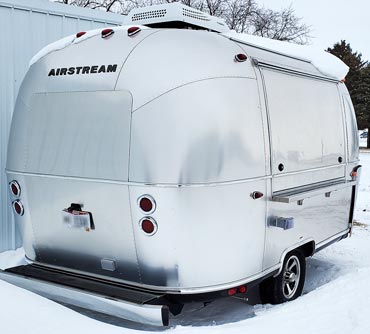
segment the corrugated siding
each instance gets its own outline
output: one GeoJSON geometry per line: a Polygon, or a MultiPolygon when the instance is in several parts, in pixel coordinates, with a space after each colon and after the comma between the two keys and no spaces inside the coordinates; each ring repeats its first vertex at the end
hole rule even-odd
{"type": "Polygon", "coordinates": [[[110,25],[118,25],[123,23],[123,17],[119,15],[52,3],[46,0],[22,0],[0,1],[0,29],[1,33],[0,42],[0,146],[1,150],[0,159],[0,190],[1,196],[0,211],[0,251],[16,248],[22,244],[14,223],[8,197],[8,189],[5,174],[7,144],[12,113],[19,87],[28,68],[28,64],[33,55],[44,46],[67,35],[80,31],[98,28],[110,25]]]}

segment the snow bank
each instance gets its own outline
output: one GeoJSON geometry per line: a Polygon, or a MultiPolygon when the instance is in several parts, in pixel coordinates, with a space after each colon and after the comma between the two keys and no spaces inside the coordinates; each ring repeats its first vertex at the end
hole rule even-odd
{"type": "MultiPolygon", "coordinates": [[[[88,31],[82,36],[76,39],[76,34],[70,35],[46,46],[37,53],[29,62],[29,66],[31,66],[39,60],[48,54],[55,51],[60,50],[72,44],[76,44],[80,43],[85,40],[97,35],[103,30],[108,28],[113,29],[115,32],[120,31],[128,32],[127,31],[128,28],[132,27],[132,25],[128,26],[124,26],[106,27],[102,29],[96,29],[88,31]]],[[[142,30],[147,29],[151,29],[144,26],[139,26],[142,30]]]]}
{"type": "Polygon", "coordinates": [[[231,31],[232,32],[223,33],[224,36],[242,42],[286,55],[302,59],[311,62],[323,75],[339,80],[344,79],[348,72],[349,67],[345,64],[337,57],[327,52],[312,46],[302,45],[295,44],[261,37],[247,34],[242,34],[231,31]]]}
{"type": "Polygon", "coordinates": [[[0,253],[0,269],[2,270],[19,265],[27,264],[25,260],[25,254],[23,248],[19,248],[19,249],[12,251],[11,251],[0,253]]]}
{"type": "Polygon", "coordinates": [[[1,298],[0,305],[0,315],[1,333],[8,334],[45,334],[50,333],[55,334],[78,333],[100,334],[105,333],[114,334],[125,333],[122,329],[114,326],[105,324],[95,320],[90,319],[78,313],[45,298],[40,297],[31,292],[24,290],[0,280],[0,294],[1,298]]]}

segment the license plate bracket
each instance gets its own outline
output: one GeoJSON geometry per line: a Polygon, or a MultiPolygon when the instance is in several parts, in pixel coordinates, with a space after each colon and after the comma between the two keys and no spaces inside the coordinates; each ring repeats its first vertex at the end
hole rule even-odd
{"type": "Polygon", "coordinates": [[[62,216],[63,224],[70,228],[79,229],[84,230],[88,232],[95,229],[93,218],[91,212],[81,210],[81,206],[77,207],[75,206],[77,205],[70,204],[72,205],[68,208],[62,210],[62,216]]]}

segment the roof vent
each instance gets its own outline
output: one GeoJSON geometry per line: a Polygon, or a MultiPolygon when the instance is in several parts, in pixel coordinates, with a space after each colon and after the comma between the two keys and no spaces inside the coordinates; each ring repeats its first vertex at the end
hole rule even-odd
{"type": "Polygon", "coordinates": [[[125,24],[137,24],[144,25],[155,28],[171,28],[200,29],[218,32],[227,32],[229,29],[225,22],[221,19],[184,5],[178,2],[160,5],[155,5],[147,7],[134,9],[129,13],[125,24]]]}

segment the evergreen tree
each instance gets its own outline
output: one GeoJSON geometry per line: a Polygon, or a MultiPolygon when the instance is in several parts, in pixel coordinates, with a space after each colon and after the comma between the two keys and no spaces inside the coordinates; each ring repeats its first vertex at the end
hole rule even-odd
{"type": "MultiPolygon", "coordinates": [[[[336,56],[349,66],[349,71],[346,77],[346,85],[351,96],[354,107],[359,129],[367,128],[370,129],[370,66],[366,61],[362,60],[362,53],[353,52],[350,44],[343,40],[339,43],[336,43],[332,48],[328,48],[328,51],[336,56]]],[[[367,147],[370,147],[370,135],[368,137],[367,147]]]]}

